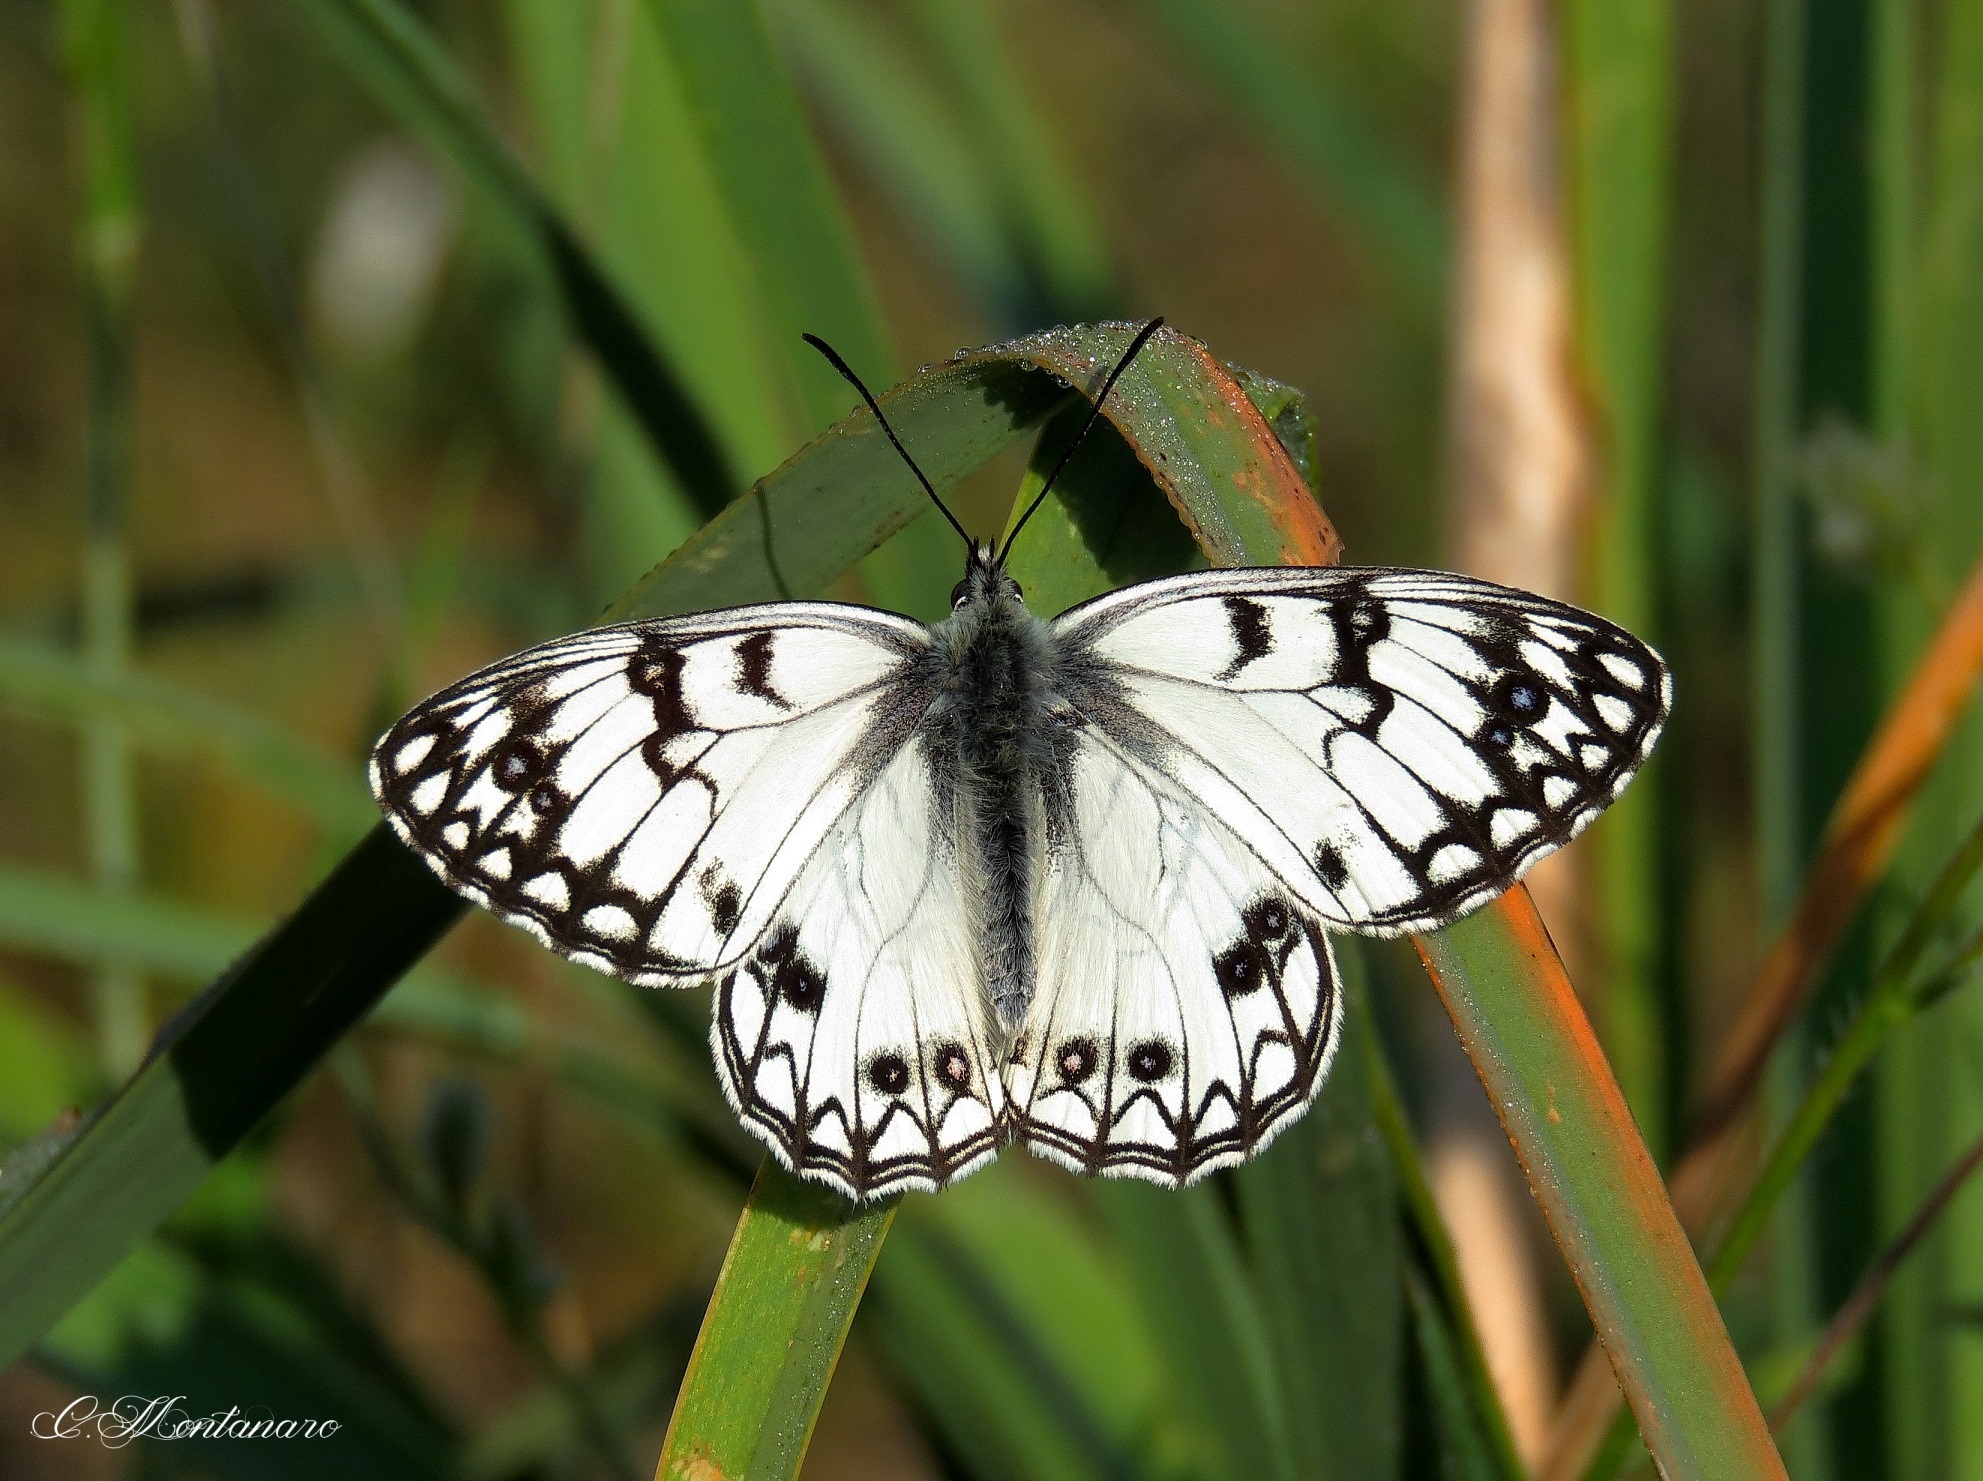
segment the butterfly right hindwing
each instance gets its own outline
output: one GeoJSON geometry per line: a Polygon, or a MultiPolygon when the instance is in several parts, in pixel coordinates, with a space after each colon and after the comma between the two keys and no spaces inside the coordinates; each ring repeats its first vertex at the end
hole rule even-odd
{"type": "Polygon", "coordinates": [[[1105,734],[1090,725],[1078,730],[1048,801],[1048,837],[1036,899],[1038,986],[1005,1073],[1015,1136],[1031,1150],[1083,1173],[1128,1174],[1176,1187],[1253,1155],[1306,1108],[1325,1077],[1340,1035],[1341,993],[1331,948],[1319,922],[1245,843],[1198,800],[1124,754],[1105,734]]]}

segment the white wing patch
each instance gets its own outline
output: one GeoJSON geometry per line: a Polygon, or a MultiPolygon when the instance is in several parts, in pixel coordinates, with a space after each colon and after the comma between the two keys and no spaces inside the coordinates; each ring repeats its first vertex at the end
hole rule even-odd
{"type": "Polygon", "coordinates": [[[929,694],[914,665],[928,642],[927,628],[900,617],[826,604],[797,603],[590,630],[540,646],[466,678],[410,712],[376,745],[371,764],[372,787],[395,831],[452,886],[572,959],[643,984],[682,986],[733,962],[764,935],[775,911],[837,820],[912,733],[929,694]]]}
{"type": "Polygon", "coordinates": [[[1340,1033],[1340,992],[1327,936],[1266,866],[1204,806],[1090,733],[1073,747],[1062,796],[1049,796],[1049,842],[1036,899],[1038,987],[1005,1071],[1015,1140],[1077,1172],[1128,1174],[1176,1187],[1252,1156],[1309,1104],[1326,1074],[1340,1033]]]}
{"type": "Polygon", "coordinates": [[[1005,1099],[984,1013],[979,943],[965,903],[955,847],[933,812],[934,790],[920,746],[899,753],[815,853],[764,938],[745,961],[719,981],[711,1038],[720,1078],[733,1107],[788,1168],[860,1199],[941,1186],[990,1160],[1005,1140],[1005,1099]]]}
{"type": "Polygon", "coordinates": [[[1670,681],[1656,653],[1620,628],[1576,609],[1479,581],[1432,572],[1342,568],[1199,572],[1128,588],[1065,613],[1054,625],[1081,683],[1074,707],[1137,758],[1223,818],[1301,901],[1331,927],[1386,935],[1441,926],[1509,887],[1532,863],[1574,837],[1627,783],[1655,742],[1670,703],[1670,681]]]}

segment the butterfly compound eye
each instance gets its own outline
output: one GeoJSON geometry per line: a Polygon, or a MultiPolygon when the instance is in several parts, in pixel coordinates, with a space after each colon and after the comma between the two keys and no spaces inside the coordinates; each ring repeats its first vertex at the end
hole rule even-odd
{"type": "Polygon", "coordinates": [[[961,606],[965,601],[968,589],[968,580],[960,580],[953,588],[950,599],[953,609],[961,606]]]}

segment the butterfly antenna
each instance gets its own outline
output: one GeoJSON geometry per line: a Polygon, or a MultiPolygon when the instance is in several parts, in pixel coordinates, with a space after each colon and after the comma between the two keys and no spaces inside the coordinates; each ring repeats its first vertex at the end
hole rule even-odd
{"type": "Polygon", "coordinates": [[[1118,379],[1148,341],[1165,322],[1161,315],[1143,326],[1106,379],[1077,435],[1064,451],[1040,490],[1007,537],[997,557],[1002,564],[1020,531],[1045,499],[1056,481],[1099,418],[1105,401],[1118,379]]]}
{"type": "Polygon", "coordinates": [[[801,336],[826,359],[838,373],[856,389],[872,412],[890,442],[915,475],[931,500],[969,547],[973,547],[972,539],[938,494],[897,436],[874,397],[853,370],[829,344],[810,332],[801,336]]]}

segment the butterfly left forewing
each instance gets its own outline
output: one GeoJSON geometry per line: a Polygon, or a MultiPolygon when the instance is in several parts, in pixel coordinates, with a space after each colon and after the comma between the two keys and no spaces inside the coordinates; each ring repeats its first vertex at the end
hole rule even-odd
{"type": "Polygon", "coordinates": [[[1175,1187],[1253,1155],[1306,1108],[1325,1075],[1339,1035],[1340,993],[1331,950],[1319,922],[1245,843],[1199,801],[1122,755],[1097,733],[1081,733],[1048,786],[1046,847],[1035,902],[1037,987],[1005,1070],[1015,1140],[1079,1172],[1132,1175],[1175,1187]]]}
{"type": "Polygon", "coordinates": [[[718,980],[711,1039],[721,1084],[742,1120],[791,1169],[858,1199],[939,1187],[992,1159],[1005,1137],[1006,1105],[984,1016],[977,935],[967,911],[956,849],[919,745],[899,752],[813,855],[752,953],[718,980]]]}
{"type": "Polygon", "coordinates": [[[915,667],[928,631],[907,619],[826,604],[791,603],[590,630],[542,645],[470,676],[415,707],[380,740],[372,756],[372,787],[395,831],[453,887],[575,960],[635,981],[659,985],[696,982],[755,942],[813,851],[876,771],[909,737],[929,694],[915,667]]]}

